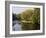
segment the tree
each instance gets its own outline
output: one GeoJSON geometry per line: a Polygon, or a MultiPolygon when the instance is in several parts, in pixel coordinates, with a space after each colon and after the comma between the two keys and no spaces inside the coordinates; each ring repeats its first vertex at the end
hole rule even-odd
{"type": "Polygon", "coordinates": [[[33,23],[35,27],[35,29],[40,29],[40,8],[35,8],[32,18],[33,23]]]}
{"type": "Polygon", "coordinates": [[[21,21],[21,14],[18,14],[17,16],[19,21],[21,21]]]}
{"type": "Polygon", "coordinates": [[[33,10],[29,9],[28,9],[21,14],[21,19],[28,21],[32,20],[31,19],[32,13],[33,15],[33,10]]]}
{"type": "Polygon", "coordinates": [[[40,9],[39,8],[35,8],[32,18],[33,23],[37,23],[40,24],[40,9]]]}

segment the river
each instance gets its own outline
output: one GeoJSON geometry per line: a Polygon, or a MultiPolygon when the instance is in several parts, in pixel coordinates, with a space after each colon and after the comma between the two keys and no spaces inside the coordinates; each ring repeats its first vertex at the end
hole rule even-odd
{"type": "Polygon", "coordinates": [[[13,27],[13,31],[21,31],[22,30],[20,21],[16,20],[17,21],[13,21],[13,25],[14,23],[13,27]]]}

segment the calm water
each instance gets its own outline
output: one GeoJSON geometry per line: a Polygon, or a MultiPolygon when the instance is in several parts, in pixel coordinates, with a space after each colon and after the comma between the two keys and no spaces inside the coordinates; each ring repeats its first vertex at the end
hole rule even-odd
{"type": "Polygon", "coordinates": [[[17,31],[28,30],[40,30],[40,24],[36,24],[28,23],[30,24],[26,23],[28,24],[22,24],[26,26],[22,26],[24,27],[22,28],[21,22],[17,20],[12,22],[14,23],[13,24],[12,29],[13,31],[17,31]]]}
{"type": "Polygon", "coordinates": [[[21,25],[21,23],[17,20],[12,23],[14,23],[13,27],[13,31],[21,31],[22,30],[21,25]]]}

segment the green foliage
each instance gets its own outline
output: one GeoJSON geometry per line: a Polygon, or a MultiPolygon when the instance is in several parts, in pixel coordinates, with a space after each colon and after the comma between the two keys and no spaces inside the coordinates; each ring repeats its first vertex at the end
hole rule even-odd
{"type": "Polygon", "coordinates": [[[22,30],[36,30],[40,29],[40,8],[34,8],[34,10],[30,9],[28,9],[20,14],[17,15],[22,25],[22,30]],[[26,22],[21,22],[23,21],[28,21],[26,22]],[[30,21],[30,23],[27,22],[30,21]]]}
{"type": "Polygon", "coordinates": [[[34,23],[40,24],[40,9],[39,8],[35,8],[32,18],[33,23],[36,24],[34,23]]]}
{"type": "Polygon", "coordinates": [[[25,11],[21,14],[21,19],[24,20],[28,21],[31,20],[31,15],[32,17],[33,12],[30,8],[30,11],[29,9],[25,11]]]}

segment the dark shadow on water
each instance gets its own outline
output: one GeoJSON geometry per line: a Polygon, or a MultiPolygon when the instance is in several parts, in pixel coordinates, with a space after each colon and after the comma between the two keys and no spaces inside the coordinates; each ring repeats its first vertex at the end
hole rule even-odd
{"type": "Polygon", "coordinates": [[[18,31],[29,30],[40,30],[40,24],[36,24],[28,23],[21,23],[20,21],[16,20],[17,21],[13,21],[13,26],[12,24],[13,31],[18,31]]]}
{"type": "Polygon", "coordinates": [[[22,24],[22,30],[40,30],[40,24],[36,24],[28,23],[25,24],[26,23],[22,24]]]}

